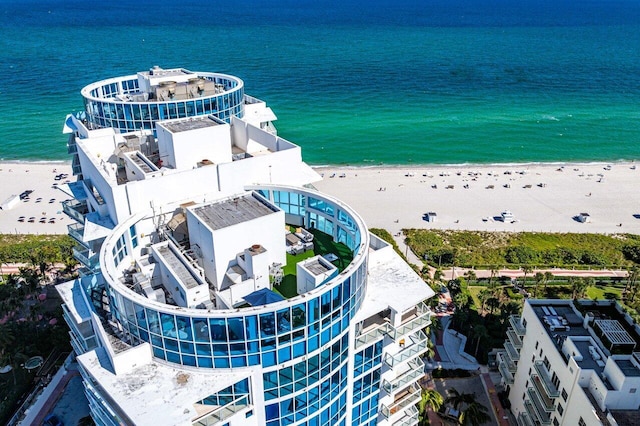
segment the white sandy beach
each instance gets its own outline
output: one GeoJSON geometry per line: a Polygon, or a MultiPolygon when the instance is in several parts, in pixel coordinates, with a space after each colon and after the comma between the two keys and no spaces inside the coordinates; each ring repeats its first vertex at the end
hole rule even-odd
{"type": "Polygon", "coordinates": [[[55,162],[47,163],[17,163],[1,162],[0,167],[0,204],[13,195],[19,195],[26,190],[33,190],[27,200],[21,200],[18,205],[8,210],[0,210],[0,234],[67,234],[67,225],[74,222],[62,210],[61,201],[70,198],[65,193],[54,187],[54,183],[61,184],[68,180],[76,180],[72,174],[70,163],[55,162]],[[66,178],[58,180],[54,178],[60,174],[68,174],[66,178]],[[33,217],[33,223],[28,222],[33,217]],[[25,219],[19,222],[20,217],[25,219]],[[44,217],[44,223],[40,223],[44,217]]]}
{"type": "Polygon", "coordinates": [[[499,231],[581,232],[596,233],[640,233],[640,211],[640,169],[631,162],[605,164],[546,164],[439,166],[376,168],[323,167],[315,169],[324,175],[323,181],[316,183],[315,187],[346,202],[360,213],[368,226],[384,228],[394,234],[405,228],[422,228],[499,231]],[[513,213],[514,221],[505,223],[494,219],[505,209],[513,213]],[[582,212],[590,214],[591,223],[580,223],[573,218],[582,212]],[[425,212],[437,212],[437,220],[433,223],[422,220],[425,212]]]}
{"type": "MultiPolygon", "coordinates": [[[[636,170],[634,162],[623,163],[496,165],[393,167],[323,167],[315,169],[324,175],[324,180],[313,185],[318,189],[336,197],[350,205],[360,213],[369,227],[381,227],[394,234],[405,228],[462,229],[496,231],[529,231],[619,233],[640,233],[640,219],[633,216],[640,213],[640,167],[636,170]],[[511,210],[515,221],[506,223],[493,219],[505,210],[511,210]],[[590,213],[591,223],[580,223],[573,218],[581,212],[590,213]],[[437,221],[433,223],[422,220],[425,212],[437,212],[437,221]]],[[[29,198],[10,210],[0,210],[0,233],[29,233],[36,234],[67,233],[66,225],[74,222],[62,212],[60,201],[70,198],[52,184],[74,179],[69,163],[0,163],[0,202],[27,189],[34,191],[29,198]],[[55,176],[62,173],[68,174],[67,178],[56,181],[55,176]],[[51,218],[55,218],[55,223],[49,223],[51,218]],[[34,223],[27,222],[33,216],[34,223]],[[46,223],[39,223],[43,217],[46,223]]]]}

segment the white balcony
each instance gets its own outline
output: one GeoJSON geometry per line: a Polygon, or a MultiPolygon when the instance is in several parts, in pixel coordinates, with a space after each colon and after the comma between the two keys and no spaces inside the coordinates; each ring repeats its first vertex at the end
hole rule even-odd
{"type": "Polygon", "coordinates": [[[423,329],[431,324],[431,317],[432,313],[429,307],[423,302],[422,302],[416,306],[412,315],[398,327],[393,328],[389,331],[389,335],[394,341],[398,341],[403,337],[423,329]]]}
{"type": "Polygon", "coordinates": [[[392,327],[387,323],[383,323],[385,324],[380,324],[363,333],[356,337],[355,342],[355,348],[358,349],[363,346],[367,346],[372,343],[383,338],[389,331],[392,327]]]}
{"type": "Polygon", "coordinates": [[[544,388],[549,398],[554,398],[559,397],[560,393],[556,386],[553,382],[550,374],[546,367],[542,361],[536,361],[534,364],[534,368],[536,372],[539,377],[540,382],[544,388]]]}
{"type": "Polygon", "coordinates": [[[85,215],[89,212],[87,206],[86,201],[80,201],[74,199],[70,200],[64,201],[62,203],[63,212],[73,219],[77,221],[78,223],[83,224],[85,220],[85,215]]]}
{"type": "Polygon", "coordinates": [[[250,407],[248,394],[240,397],[223,406],[213,406],[213,411],[208,409],[212,407],[204,404],[196,404],[196,411],[200,413],[209,410],[207,413],[202,415],[192,423],[193,425],[200,426],[211,426],[221,424],[225,420],[231,417],[240,411],[250,407]]]}
{"type": "Polygon", "coordinates": [[[427,337],[422,330],[421,330],[406,339],[404,348],[394,355],[388,354],[385,356],[384,361],[389,367],[394,368],[401,364],[417,357],[427,350],[427,337]]]}
{"type": "Polygon", "coordinates": [[[536,407],[534,403],[533,404],[531,400],[527,399],[524,401],[525,409],[530,417],[536,421],[543,425],[551,425],[551,418],[549,414],[541,407],[536,407]]]}
{"type": "Polygon", "coordinates": [[[398,373],[396,377],[392,380],[384,380],[382,386],[385,391],[389,394],[392,394],[409,384],[414,383],[424,376],[424,363],[420,358],[416,358],[408,363],[406,363],[402,371],[398,373]]]}
{"type": "Polygon", "coordinates": [[[508,369],[505,362],[499,362],[498,367],[500,373],[502,377],[504,382],[509,385],[512,385],[514,382],[514,377],[513,375],[508,369]]]}
{"type": "Polygon", "coordinates": [[[523,412],[519,414],[517,418],[517,422],[518,426],[535,426],[534,422],[531,419],[527,413],[523,412]]]}
{"type": "Polygon", "coordinates": [[[514,330],[520,337],[524,336],[526,332],[526,328],[525,327],[521,322],[521,317],[519,316],[513,315],[509,317],[509,321],[510,325],[514,330]]]}
{"type": "Polygon", "coordinates": [[[505,340],[504,347],[508,356],[514,363],[520,359],[519,351],[508,341],[506,341],[505,340]]]}
{"type": "Polygon", "coordinates": [[[404,410],[405,414],[402,418],[393,423],[393,426],[417,426],[419,423],[419,412],[415,405],[413,405],[404,410]]]}
{"type": "Polygon", "coordinates": [[[519,349],[518,350],[522,348],[523,343],[522,340],[512,328],[507,329],[507,335],[508,339],[514,347],[514,348],[519,349]]]}
{"type": "Polygon", "coordinates": [[[386,419],[390,419],[393,416],[418,403],[421,399],[421,388],[416,384],[412,384],[397,395],[395,401],[388,406],[383,404],[381,406],[381,413],[386,419]]]}

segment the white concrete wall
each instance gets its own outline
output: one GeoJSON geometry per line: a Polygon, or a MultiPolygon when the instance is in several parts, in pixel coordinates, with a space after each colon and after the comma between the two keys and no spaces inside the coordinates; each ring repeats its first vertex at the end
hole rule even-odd
{"type": "MultiPolygon", "coordinates": [[[[236,255],[254,244],[260,244],[267,250],[268,264],[276,262],[286,264],[286,255],[284,233],[284,212],[280,211],[246,222],[213,231],[197,217],[190,207],[187,211],[187,218],[189,226],[189,234],[191,245],[196,244],[200,247],[204,259],[203,266],[208,278],[219,288],[227,270],[235,261],[236,255]]],[[[268,271],[260,275],[268,275],[268,271]]]]}
{"type": "Polygon", "coordinates": [[[160,152],[160,157],[165,164],[179,170],[195,168],[198,162],[207,159],[217,164],[232,162],[231,141],[231,133],[229,124],[220,124],[214,126],[175,133],[171,133],[162,126],[157,126],[158,143],[160,152]]]}

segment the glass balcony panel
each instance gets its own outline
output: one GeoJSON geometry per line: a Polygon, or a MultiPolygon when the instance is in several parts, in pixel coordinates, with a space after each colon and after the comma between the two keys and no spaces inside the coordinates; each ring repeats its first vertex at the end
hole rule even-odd
{"type": "Polygon", "coordinates": [[[512,345],[517,349],[521,349],[523,344],[521,339],[511,327],[507,331],[507,336],[512,345]]]}
{"type": "Polygon", "coordinates": [[[541,401],[537,396],[533,388],[529,387],[527,390],[528,395],[530,399],[529,400],[530,404],[532,404],[535,414],[538,420],[543,424],[550,424],[551,420],[551,417],[549,413],[544,407],[541,401]]]}
{"type": "Polygon", "coordinates": [[[514,383],[514,379],[513,375],[508,369],[505,362],[499,362],[498,367],[499,371],[503,379],[506,384],[511,385],[514,383]]]}
{"type": "Polygon", "coordinates": [[[402,392],[406,392],[396,399],[393,403],[388,406],[383,404],[381,407],[381,411],[384,417],[388,419],[392,416],[401,411],[407,407],[412,406],[416,404],[420,401],[421,397],[421,388],[417,384],[413,384],[402,392]]]}
{"type": "Polygon", "coordinates": [[[383,382],[383,388],[388,393],[392,393],[419,379],[424,376],[424,363],[419,357],[407,363],[405,371],[401,373],[394,379],[389,381],[385,380],[383,382]]]}
{"type": "Polygon", "coordinates": [[[397,340],[402,337],[429,326],[431,323],[431,317],[432,313],[429,307],[423,302],[416,306],[416,314],[411,318],[390,332],[390,336],[393,340],[397,340]]]}
{"type": "Polygon", "coordinates": [[[519,352],[509,341],[504,342],[504,346],[506,350],[506,352],[510,359],[514,362],[519,360],[520,359],[519,352]]]}
{"type": "Polygon", "coordinates": [[[518,426],[535,426],[528,414],[523,412],[519,414],[517,420],[518,426]]]}
{"type": "Polygon", "coordinates": [[[548,393],[541,380],[539,376],[535,374],[531,374],[530,378],[537,395],[540,399],[543,404],[548,411],[554,411],[555,409],[554,399],[549,397],[548,393]]]}
{"type": "Polygon", "coordinates": [[[557,398],[560,394],[556,386],[553,382],[550,374],[546,367],[542,361],[535,361],[534,368],[540,379],[542,384],[546,390],[547,394],[550,398],[557,398]]]}
{"type": "MultiPolygon", "coordinates": [[[[219,424],[239,411],[249,407],[249,400],[247,395],[244,395],[223,406],[214,409],[192,423],[193,425],[204,426],[211,426],[219,424]]],[[[196,404],[196,412],[198,408],[207,407],[203,404],[196,404]]]]}
{"type": "Polygon", "coordinates": [[[526,332],[526,328],[522,325],[521,321],[521,317],[516,315],[513,315],[509,317],[509,321],[510,325],[519,336],[524,336],[526,332]]]}
{"type": "Polygon", "coordinates": [[[93,270],[98,266],[99,262],[99,254],[95,253],[83,246],[74,246],[73,251],[74,257],[81,263],[89,269],[93,270]]]}
{"type": "Polygon", "coordinates": [[[78,222],[73,224],[67,225],[68,234],[84,247],[89,248],[87,242],[83,241],[84,235],[84,226],[78,222]]]}
{"type": "Polygon", "coordinates": [[[84,223],[85,219],[85,215],[89,212],[87,206],[86,201],[80,201],[73,199],[73,200],[62,201],[63,212],[65,213],[73,219],[82,224],[84,223]]]}
{"type": "Polygon", "coordinates": [[[423,331],[421,330],[414,335],[406,339],[411,343],[395,355],[386,354],[385,361],[391,368],[393,368],[401,363],[416,357],[426,351],[427,347],[427,338],[423,331]]]}
{"type": "Polygon", "coordinates": [[[419,423],[419,411],[415,406],[411,406],[405,409],[405,414],[402,418],[397,421],[393,423],[393,426],[417,426],[419,423]]]}
{"type": "Polygon", "coordinates": [[[517,366],[507,355],[505,350],[501,350],[497,352],[497,361],[500,362],[504,362],[509,372],[514,373],[517,371],[517,366]]]}
{"type": "Polygon", "coordinates": [[[356,337],[355,342],[355,346],[357,350],[361,347],[366,346],[384,337],[388,332],[391,327],[387,322],[378,326],[356,337]]]}

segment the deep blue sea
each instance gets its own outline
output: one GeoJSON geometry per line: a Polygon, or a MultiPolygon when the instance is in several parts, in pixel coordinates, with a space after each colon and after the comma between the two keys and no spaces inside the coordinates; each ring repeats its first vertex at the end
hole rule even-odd
{"type": "Polygon", "coordinates": [[[80,90],[87,84],[108,77],[133,74],[156,65],[229,73],[244,79],[247,93],[267,101],[280,119],[275,123],[281,136],[302,146],[307,163],[350,165],[600,161],[640,159],[640,1],[632,0],[247,0],[239,2],[157,1],[0,0],[0,160],[66,160],[66,138],[60,133],[65,115],[83,108],[80,90]]]}

